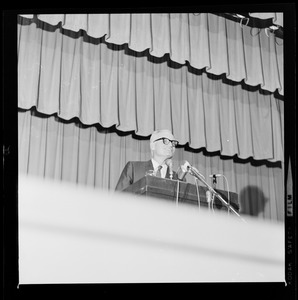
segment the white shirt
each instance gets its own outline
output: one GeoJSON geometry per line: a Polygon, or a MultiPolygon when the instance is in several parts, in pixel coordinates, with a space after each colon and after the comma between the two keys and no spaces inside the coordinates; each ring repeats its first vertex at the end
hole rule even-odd
{"type": "MultiPolygon", "coordinates": [[[[161,173],[161,177],[164,178],[166,177],[167,169],[167,165],[165,164],[163,164],[161,170],[160,169],[161,173]]],[[[154,170],[157,171],[158,168],[160,164],[152,158],[151,160],[153,165],[154,170]]]]}

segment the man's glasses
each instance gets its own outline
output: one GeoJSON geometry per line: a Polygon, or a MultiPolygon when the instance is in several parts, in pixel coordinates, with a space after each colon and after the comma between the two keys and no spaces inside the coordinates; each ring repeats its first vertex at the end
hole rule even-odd
{"type": "Polygon", "coordinates": [[[155,142],[161,140],[163,140],[163,143],[166,145],[168,145],[171,141],[172,147],[176,147],[178,145],[178,141],[174,140],[170,140],[167,138],[164,137],[160,138],[154,141],[155,142]]]}

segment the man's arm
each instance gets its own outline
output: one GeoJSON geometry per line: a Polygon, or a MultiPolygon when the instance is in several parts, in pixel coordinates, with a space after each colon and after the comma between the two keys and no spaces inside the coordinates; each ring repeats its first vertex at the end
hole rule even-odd
{"type": "Polygon", "coordinates": [[[116,191],[120,191],[124,189],[133,183],[133,167],[131,162],[128,162],[125,166],[121,174],[115,189],[116,191]]]}

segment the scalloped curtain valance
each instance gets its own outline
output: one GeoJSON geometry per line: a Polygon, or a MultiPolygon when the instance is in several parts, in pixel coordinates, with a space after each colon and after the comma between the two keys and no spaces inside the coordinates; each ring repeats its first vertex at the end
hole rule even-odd
{"type": "MultiPolygon", "coordinates": [[[[106,43],[118,45],[127,44],[130,49],[139,52],[149,50],[150,55],[161,58],[167,53],[171,60],[182,65],[188,63],[194,68],[199,70],[204,69],[210,74],[219,75],[225,74],[226,78],[236,82],[242,81],[251,86],[258,86],[262,89],[271,92],[277,92],[281,95],[284,95],[283,53],[283,41],[270,32],[261,29],[248,27],[211,13],[203,13],[195,14],[189,13],[151,14],[96,14],[20,15],[25,18],[37,19],[46,23],[68,30],[76,32],[83,30],[89,36],[93,38],[103,38],[106,43]]],[[[262,18],[272,18],[276,21],[282,22],[282,14],[272,13],[268,14],[252,13],[250,15],[262,18]]]]}
{"type": "Polygon", "coordinates": [[[258,160],[283,161],[283,127],[283,102],[270,93],[231,82],[226,83],[226,79],[193,69],[186,65],[174,65],[168,60],[155,58],[141,53],[131,52],[127,45],[117,46],[100,41],[96,43],[87,42],[84,35],[74,37],[62,33],[61,29],[45,30],[44,26],[34,22],[26,25],[18,24],[18,104],[21,109],[29,109],[35,106],[38,111],[48,115],[57,114],[60,118],[69,120],[77,116],[83,124],[90,125],[98,123],[107,128],[115,125],[118,130],[125,132],[131,131],[140,136],[148,137],[156,128],[170,128],[182,145],[187,144],[194,149],[205,148],[210,152],[220,151],[222,155],[239,157],[244,159],[251,157],[258,160]]]}

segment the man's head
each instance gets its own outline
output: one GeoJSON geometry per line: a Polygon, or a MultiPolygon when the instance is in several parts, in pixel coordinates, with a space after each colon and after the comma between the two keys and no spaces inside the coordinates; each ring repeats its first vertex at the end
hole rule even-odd
{"type": "Polygon", "coordinates": [[[170,158],[174,155],[175,150],[175,146],[179,143],[178,142],[170,131],[166,129],[162,129],[164,130],[158,130],[153,132],[150,138],[151,157],[155,159],[157,162],[162,163],[165,159],[170,158]]]}

